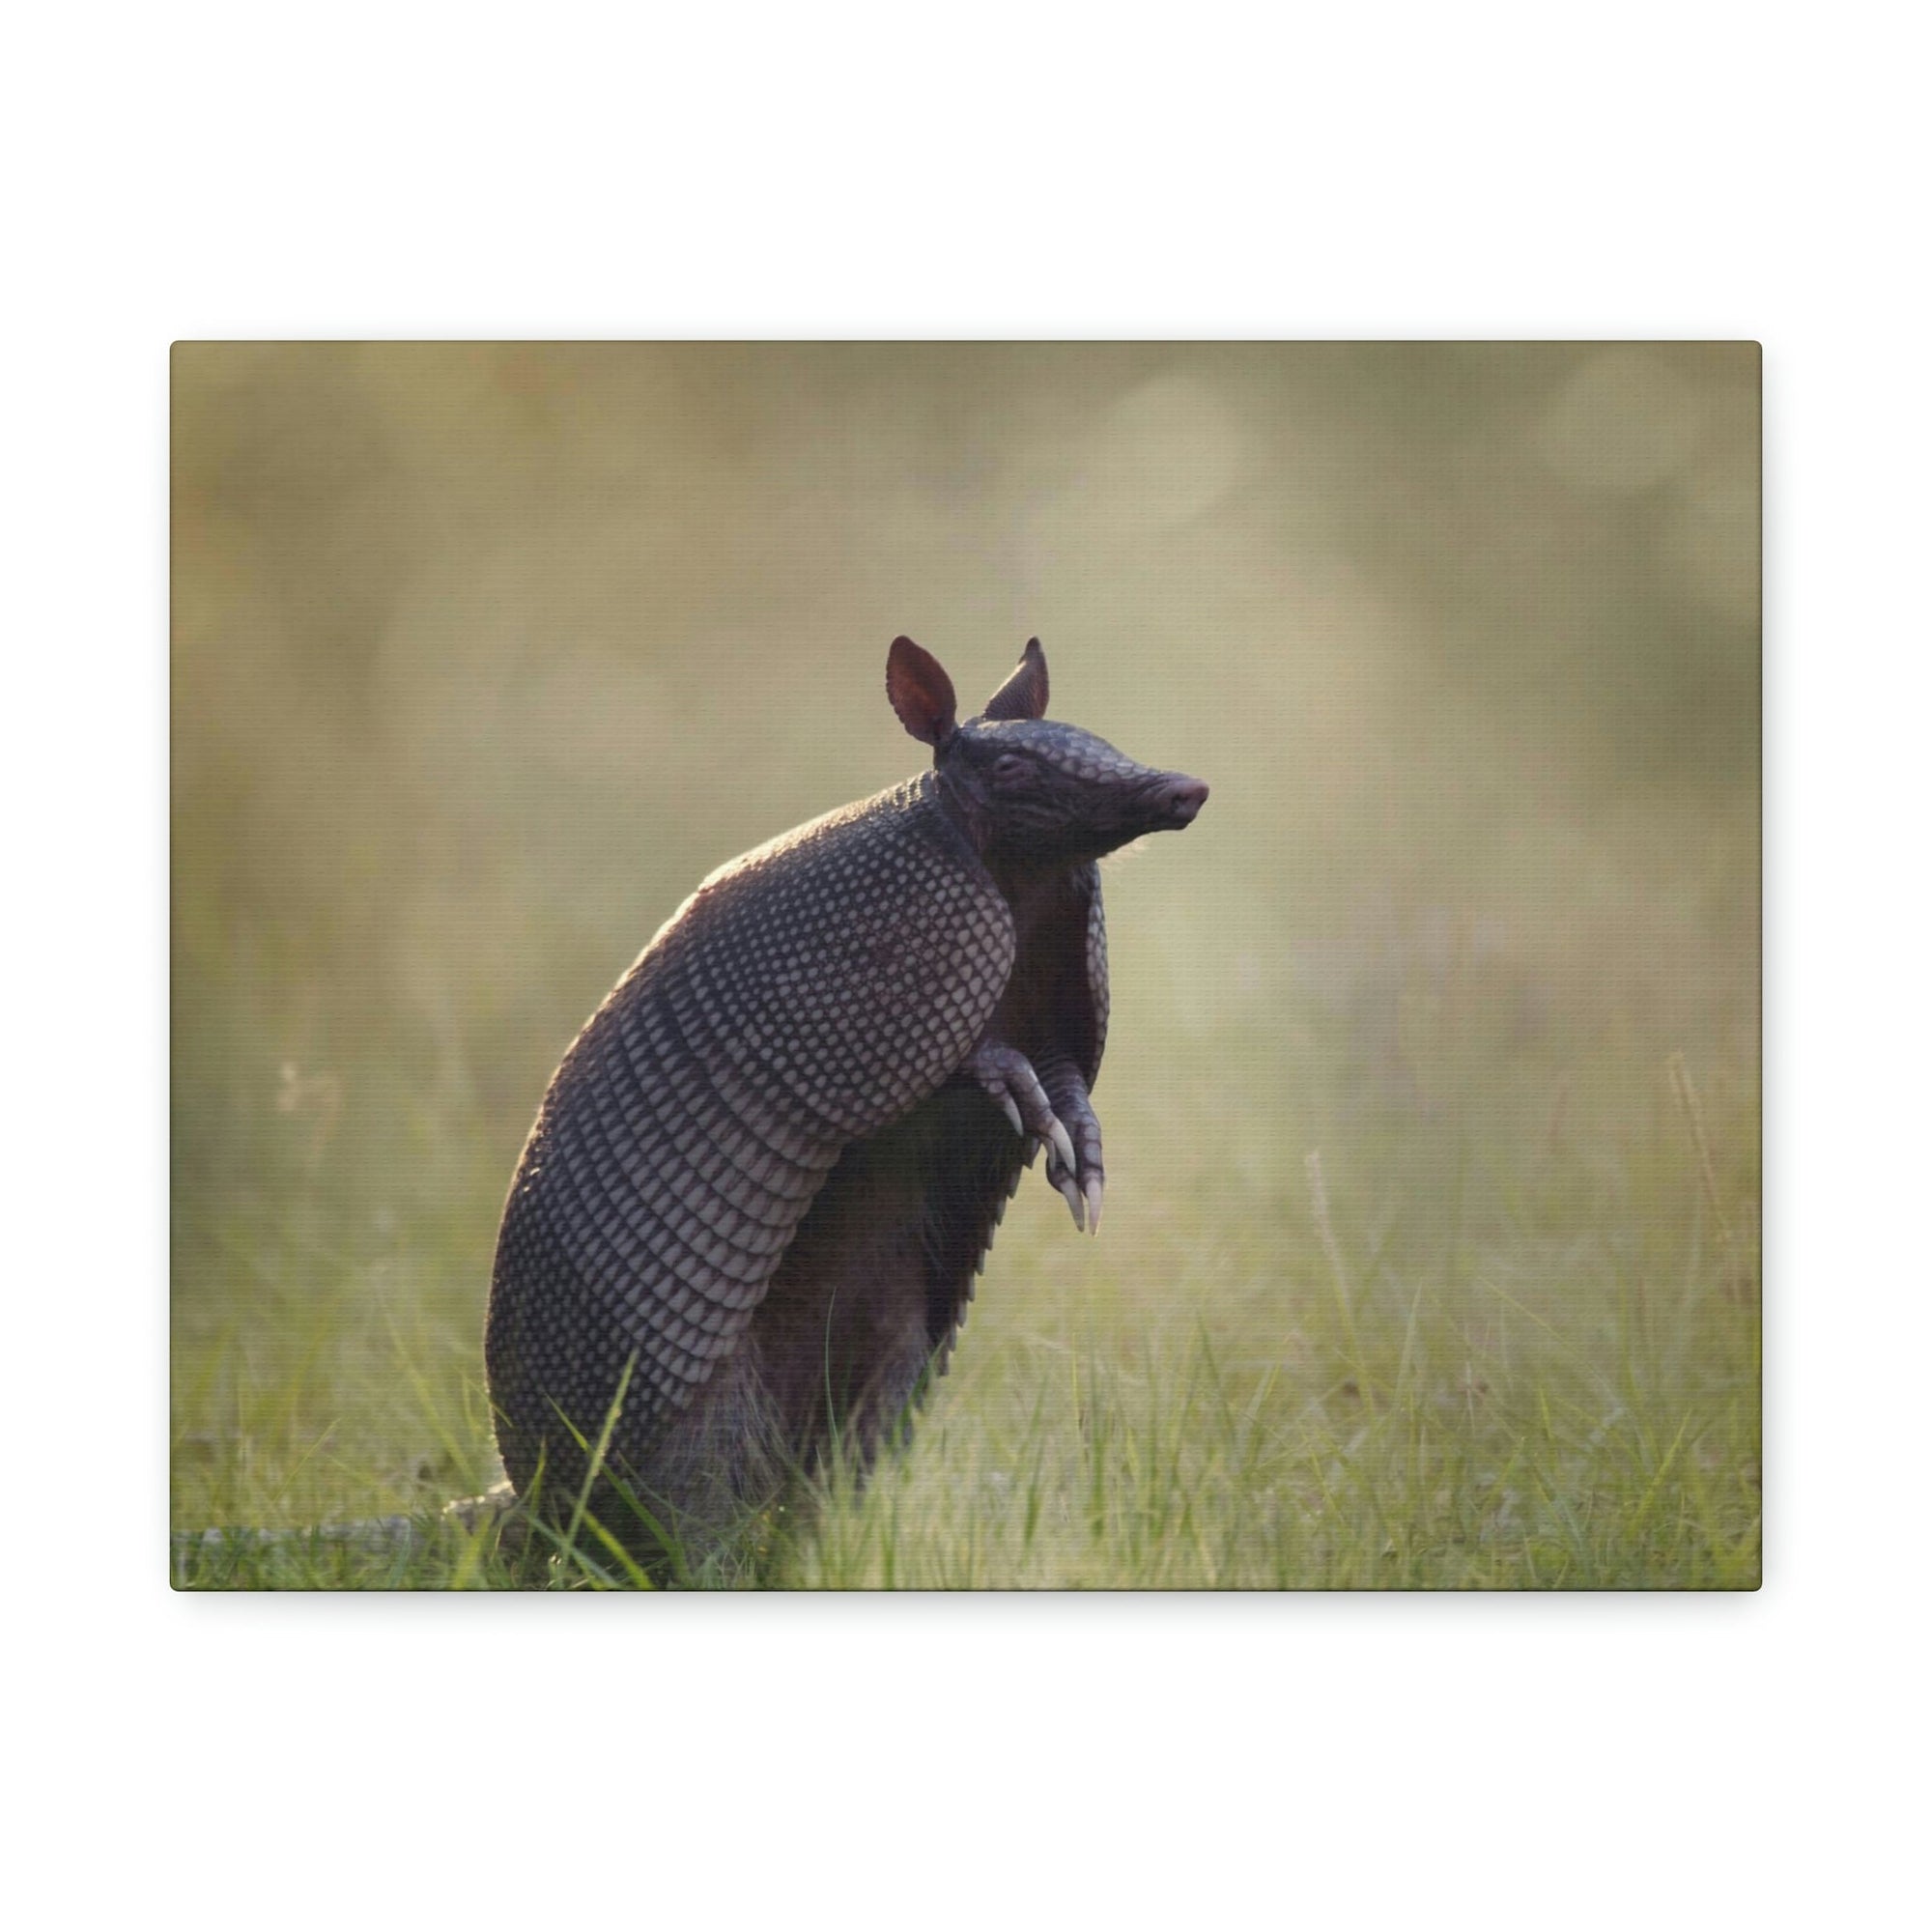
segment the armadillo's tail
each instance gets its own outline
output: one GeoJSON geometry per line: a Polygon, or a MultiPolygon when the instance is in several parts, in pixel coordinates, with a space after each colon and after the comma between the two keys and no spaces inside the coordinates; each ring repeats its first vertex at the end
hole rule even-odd
{"type": "Polygon", "coordinates": [[[289,1557],[297,1567],[318,1568],[301,1560],[344,1553],[359,1558],[391,1559],[400,1575],[410,1559],[430,1550],[447,1550],[456,1555],[494,1529],[497,1548],[515,1555],[528,1544],[529,1522],[506,1479],[479,1495],[452,1501],[432,1517],[397,1515],[287,1530],[226,1528],[174,1532],[171,1541],[171,1577],[176,1588],[218,1587],[234,1581],[241,1561],[266,1554],[289,1557]]]}

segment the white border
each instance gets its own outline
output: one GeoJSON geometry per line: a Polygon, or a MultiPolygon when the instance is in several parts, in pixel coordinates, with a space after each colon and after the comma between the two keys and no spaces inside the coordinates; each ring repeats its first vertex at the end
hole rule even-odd
{"type": "Polygon", "coordinates": [[[1854,1921],[1886,1911],[1921,1826],[1925,1532],[1918,1502],[1925,1361],[1923,876],[1925,411],[1916,276],[1923,108],[1887,9],[1847,7],[1798,42],[1743,8],[1389,10],[1260,25],[1235,10],[737,11],[708,26],[633,12],[350,6],[307,15],[207,7],[40,17],[15,27],[8,506],[10,1032],[11,1743],[26,1923],[176,1911],[212,1921],[435,1923],[465,1912],[1095,1920],[1349,1914],[1349,1921],[1736,1922],[1763,1906],[1854,1921]],[[1768,1588],[1749,1599],[764,1601],[691,1604],[176,1599],[160,1585],[165,1143],[165,389],[170,338],[247,335],[1701,335],[1764,339],[1768,396],[1768,1588]]]}

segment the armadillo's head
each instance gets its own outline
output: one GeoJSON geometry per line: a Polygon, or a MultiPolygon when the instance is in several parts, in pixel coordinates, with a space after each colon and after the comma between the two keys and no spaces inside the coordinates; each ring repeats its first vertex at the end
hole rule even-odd
{"type": "Polygon", "coordinates": [[[1097,858],[1147,833],[1188,826],[1209,793],[1199,780],[1139,764],[1090,732],[1043,718],[1049,683],[1039,640],[1030,640],[1018,667],[989,700],[982,715],[957,724],[953,689],[942,666],[903,636],[893,644],[888,663],[888,696],[909,733],[934,748],[934,765],[951,805],[984,856],[1028,866],[1072,864],[1097,858]]]}

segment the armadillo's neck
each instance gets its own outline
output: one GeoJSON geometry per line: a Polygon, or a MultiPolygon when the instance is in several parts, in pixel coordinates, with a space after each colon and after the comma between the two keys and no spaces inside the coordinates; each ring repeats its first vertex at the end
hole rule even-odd
{"type": "Polygon", "coordinates": [[[922,775],[921,786],[948,824],[984,867],[1017,917],[1024,906],[1039,898],[1057,896],[1084,862],[1070,857],[1030,859],[995,849],[987,814],[972,796],[938,770],[922,775]]]}
{"type": "Polygon", "coordinates": [[[984,858],[990,829],[983,811],[966,791],[937,769],[923,775],[920,782],[947,821],[978,857],[984,858]]]}

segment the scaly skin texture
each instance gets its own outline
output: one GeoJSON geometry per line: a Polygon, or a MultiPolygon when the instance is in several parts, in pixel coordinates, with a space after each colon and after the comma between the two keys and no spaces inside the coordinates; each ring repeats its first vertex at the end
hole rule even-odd
{"type": "MultiPolygon", "coordinates": [[[[1097,1223],[1105,1176],[1092,1097],[1109,1013],[1097,856],[1144,830],[1187,822],[1206,787],[1136,765],[1088,734],[1037,722],[1047,689],[1037,642],[981,719],[956,726],[944,671],[901,639],[888,681],[903,723],[936,749],[934,772],[789,833],[716,872],[660,931],[575,1040],[553,1080],[511,1185],[497,1250],[485,1350],[499,1444],[512,1485],[554,1519],[569,1514],[589,1475],[588,1448],[610,1427],[604,1467],[686,1544],[719,1534],[838,1439],[868,1457],[934,1369],[943,1369],[1004,1206],[1038,1146],[1077,1224],[1097,1223]]],[[[638,1546],[650,1536],[608,1481],[590,1495],[600,1521],[638,1546]]]]}

